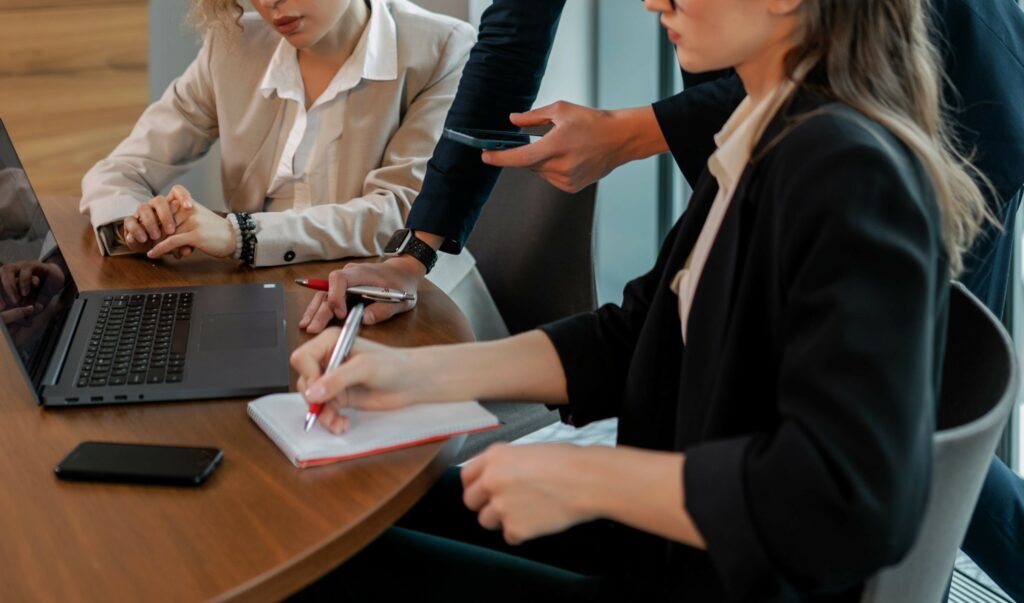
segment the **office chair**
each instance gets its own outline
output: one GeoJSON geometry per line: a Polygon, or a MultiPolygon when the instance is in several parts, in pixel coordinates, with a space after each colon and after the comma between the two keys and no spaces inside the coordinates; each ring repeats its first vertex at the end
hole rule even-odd
{"type": "MultiPolygon", "coordinates": [[[[575,194],[560,191],[528,169],[505,169],[466,244],[475,257],[478,269],[510,334],[517,334],[570,315],[595,309],[597,300],[593,256],[593,236],[596,183],[575,194]]],[[[484,405],[505,423],[499,430],[469,436],[458,456],[457,463],[470,458],[494,442],[512,440],[554,422],[559,416],[542,405],[511,402],[489,402],[484,405]]]]}
{"type": "Polygon", "coordinates": [[[881,571],[867,583],[861,603],[900,603],[912,601],[942,601],[958,549],[963,539],[998,439],[1018,394],[1019,378],[1017,361],[1011,340],[998,320],[960,283],[954,282],[951,286],[948,330],[936,431],[933,437],[933,476],[924,517],[916,543],[900,564],[881,571]]]}

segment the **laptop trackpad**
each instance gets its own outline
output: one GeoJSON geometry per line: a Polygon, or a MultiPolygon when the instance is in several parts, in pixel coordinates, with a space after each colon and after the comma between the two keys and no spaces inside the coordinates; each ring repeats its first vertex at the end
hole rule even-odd
{"type": "Polygon", "coordinates": [[[208,316],[203,319],[200,332],[199,350],[224,350],[272,347],[276,346],[276,312],[275,311],[257,312],[222,314],[208,316]]]}

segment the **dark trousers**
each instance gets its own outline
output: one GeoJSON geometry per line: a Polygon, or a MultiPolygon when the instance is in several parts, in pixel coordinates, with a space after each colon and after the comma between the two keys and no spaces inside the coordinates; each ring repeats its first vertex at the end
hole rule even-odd
{"type": "Polygon", "coordinates": [[[1024,480],[1013,472],[998,458],[993,458],[984,482],[962,546],[965,553],[1008,594],[1016,601],[1024,603],[1024,480]]]}
{"type": "Polygon", "coordinates": [[[457,468],[449,468],[432,490],[396,525],[360,553],[295,597],[294,601],[375,601],[398,600],[435,601],[503,601],[526,603],[555,600],[560,602],[654,600],[659,598],[659,582],[650,569],[664,564],[664,549],[655,540],[620,525],[604,521],[588,523],[557,534],[514,546],[505,543],[500,532],[485,531],[462,502],[462,487],[457,468]]]}

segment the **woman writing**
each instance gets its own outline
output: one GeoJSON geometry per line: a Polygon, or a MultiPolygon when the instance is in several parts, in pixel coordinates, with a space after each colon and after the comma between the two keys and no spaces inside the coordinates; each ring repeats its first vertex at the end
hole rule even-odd
{"type": "Polygon", "coordinates": [[[739,600],[858,601],[866,579],[905,554],[915,537],[927,494],[949,284],[986,213],[969,164],[952,149],[941,109],[936,54],[927,37],[926,4],[920,0],[645,0],[648,9],[658,12],[685,70],[695,72],[734,67],[747,95],[712,141],[672,129],[671,116],[654,109],[667,144],[695,189],[689,208],[668,236],[652,271],[626,286],[622,306],[611,305],[503,341],[400,351],[360,341],[351,360],[324,376],[321,367],[338,333],[332,329],[296,351],[292,359],[309,402],[330,401],[321,423],[338,432],[348,427],[343,408],[389,409],[427,401],[510,398],[561,405],[563,417],[577,426],[606,417],[619,417],[619,444],[615,449],[548,445],[495,447],[444,480],[394,529],[308,592],[348,591],[352,600],[415,589],[448,600],[523,600],[524,595],[557,600],[739,600]]]}
{"type": "MultiPolygon", "coordinates": [[[[391,233],[401,227],[415,197],[475,36],[468,24],[423,10],[404,0],[253,0],[257,15],[244,14],[236,0],[193,0],[193,12],[207,35],[197,58],[156,103],[146,110],[127,139],[87,173],[83,181],[82,211],[89,213],[103,254],[146,253],[153,259],[170,253],[187,256],[195,248],[215,257],[234,257],[255,266],[380,254],[391,233]],[[176,185],[167,196],[158,195],[219,140],[224,201],[230,213],[224,217],[195,202],[188,190],[176,185]]],[[[449,293],[473,270],[473,258],[453,259],[444,259],[431,277],[449,293]]]]}

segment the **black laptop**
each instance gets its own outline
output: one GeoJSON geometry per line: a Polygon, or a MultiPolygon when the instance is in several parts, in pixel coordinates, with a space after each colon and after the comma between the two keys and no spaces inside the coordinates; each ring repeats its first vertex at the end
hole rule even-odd
{"type": "Polygon", "coordinates": [[[256,396],[289,389],[289,373],[284,292],[280,283],[79,292],[4,127],[0,121],[0,322],[6,343],[10,345],[40,403],[48,407],[256,396]]]}

